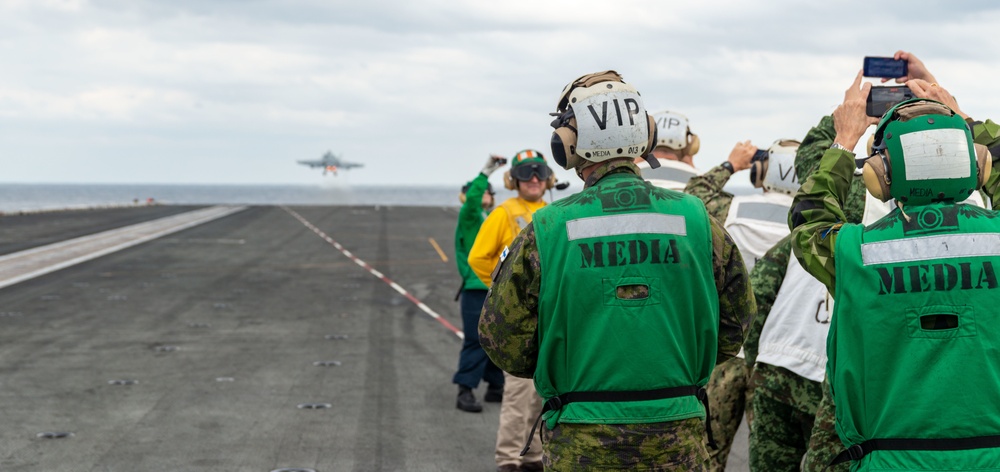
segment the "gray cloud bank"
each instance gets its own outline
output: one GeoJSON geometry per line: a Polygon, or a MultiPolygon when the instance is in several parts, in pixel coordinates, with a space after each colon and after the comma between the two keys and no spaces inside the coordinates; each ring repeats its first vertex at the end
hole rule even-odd
{"type": "Polygon", "coordinates": [[[580,74],[609,68],[617,70],[641,91],[650,110],[671,109],[687,114],[704,145],[696,163],[704,170],[724,160],[735,141],[749,139],[763,147],[780,137],[798,138],[840,101],[865,55],[890,55],[899,48],[915,52],[974,118],[994,118],[999,104],[986,79],[1000,71],[986,53],[1000,10],[986,1],[945,4],[874,6],[869,2],[723,1],[719,2],[473,1],[172,1],[0,0],[0,182],[316,183],[323,177],[293,161],[315,158],[328,149],[367,166],[337,178],[353,184],[456,184],[472,178],[489,152],[511,154],[527,146],[548,152],[550,112],[563,85],[580,74]]]}

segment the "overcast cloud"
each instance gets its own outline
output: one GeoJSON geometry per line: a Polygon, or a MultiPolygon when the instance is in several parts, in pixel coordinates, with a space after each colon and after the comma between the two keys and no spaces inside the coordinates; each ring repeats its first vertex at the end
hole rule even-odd
{"type": "Polygon", "coordinates": [[[313,183],[333,178],[294,163],[299,159],[316,159],[327,149],[366,166],[340,175],[341,184],[457,184],[473,177],[488,153],[508,154],[530,147],[548,153],[550,111],[563,84],[584,73],[614,68],[641,92],[650,111],[669,109],[686,114],[703,143],[695,164],[705,170],[723,161],[736,141],[750,139],[763,148],[779,137],[798,138],[839,103],[865,55],[890,55],[899,49],[915,52],[972,117],[998,119],[999,99],[988,84],[1000,71],[991,54],[1000,8],[987,1],[911,3],[754,1],[679,2],[650,1],[350,1],[288,0],[284,1],[0,0],[0,182],[165,183],[313,183]]]}

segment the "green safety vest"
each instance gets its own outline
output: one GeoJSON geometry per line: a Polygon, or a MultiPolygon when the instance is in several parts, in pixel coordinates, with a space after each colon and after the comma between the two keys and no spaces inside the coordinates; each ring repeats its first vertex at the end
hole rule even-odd
{"type": "Polygon", "coordinates": [[[904,208],[909,220],[897,209],[870,226],[844,225],[836,240],[836,304],[828,338],[827,374],[836,403],[836,427],[856,470],[1000,470],[1000,436],[1000,416],[1000,285],[997,277],[1000,266],[1000,214],[965,204],[937,204],[904,208]]]}
{"type": "MultiPolygon", "coordinates": [[[[700,387],[706,384],[716,360],[719,318],[718,297],[714,278],[711,231],[705,206],[695,197],[655,187],[632,173],[610,174],[591,187],[537,211],[533,217],[542,272],[539,299],[539,355],[534,380],[539,395],[547,401],[570,392],[645,392],[674,387],[700,387]],[[647,298],[623,297],[619,287],[648,286],[647,298]]],[[[578,401],[545,413],[550,429],[558,423],[625,424],[662,422],[704,416],[704,409],[692,392],[677,397],[640,400],[603,399],[599,401],[578,401]]]]}

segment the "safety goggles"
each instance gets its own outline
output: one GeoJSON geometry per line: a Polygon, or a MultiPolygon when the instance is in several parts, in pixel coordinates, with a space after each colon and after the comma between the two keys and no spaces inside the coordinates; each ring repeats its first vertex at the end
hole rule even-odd
{"type": "Polygon", "coordinates": [[[540,181],[546,181],[552,174],[551,169],[545,165],[534,163],[529,164],[522,164],[511,169],[510,172],[511,177],[519,181],[530,181],[533,176],[537,176],[540,181]]]}

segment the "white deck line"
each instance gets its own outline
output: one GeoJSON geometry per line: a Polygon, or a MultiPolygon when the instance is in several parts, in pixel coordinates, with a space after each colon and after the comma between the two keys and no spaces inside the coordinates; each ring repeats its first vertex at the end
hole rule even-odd
{"type": "Polygon", "coordinates": [[[184,213],[55,243],[6,255],[0,257],[0,288],[5,287],[115,252],[173,233],[242,211],[248,207],[217,206],[184,213]]]}

